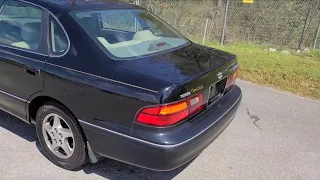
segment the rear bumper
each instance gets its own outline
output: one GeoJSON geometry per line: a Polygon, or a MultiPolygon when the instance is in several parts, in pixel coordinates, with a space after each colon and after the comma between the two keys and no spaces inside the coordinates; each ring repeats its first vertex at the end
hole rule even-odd
{"type": "Polygon", "coordinates": [[[160,171],[166,171],[174,169],[186,163],[194,158],[198,155],[217,138],[230,123],[233,119],[240,104],[242,97],[240,87],[235,86],[232,91],[227,94],[226,97],[197,120],[197,124],[194,126],[201,126],[202,124],[203,129],[192,137],[176,144],[164,145],[150,142],[112,131],[96,125],[91,124],[85,121],[80,120],[80,123],[89,142],[94,152],[99,155],[134,165],[149,169],[160,171]]]}

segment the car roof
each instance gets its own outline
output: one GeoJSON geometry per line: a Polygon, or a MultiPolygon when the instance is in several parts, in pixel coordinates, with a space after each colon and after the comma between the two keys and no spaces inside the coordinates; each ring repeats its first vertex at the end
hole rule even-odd
{"type": "Polygon", "coordinates": [[[104,9],[141,9],[141,7],[133,4],[125,3],[121,1],[117,0],[19,0],[22,1],[31,2],[31,3],[42,6],[55,14],[64,13],[68,13],[73,10],[95,10],[95,9],[99,10],[104,9]]]}

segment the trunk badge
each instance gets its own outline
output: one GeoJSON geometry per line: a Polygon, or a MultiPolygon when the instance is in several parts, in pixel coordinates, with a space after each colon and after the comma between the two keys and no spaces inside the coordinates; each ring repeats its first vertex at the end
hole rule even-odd
{"type": "Polygon", "coordinates": [[[222,72],[219,72],[217,75],[219,79],[221,79],[223,75],[222,72]]]}
{"type": "Polygon", "coordinates": [[[205,88],[204,87],[203,85],[200,86],[196,88],[192,89],[191,88],[191,93],[195,93],[205,88]]]}
{"type": "Polygon", "coordinates": [[[191,95],[191,92],[186,92],[188,93],[185,93],[179,96],[182,98],[182,99],[191,95]]]}

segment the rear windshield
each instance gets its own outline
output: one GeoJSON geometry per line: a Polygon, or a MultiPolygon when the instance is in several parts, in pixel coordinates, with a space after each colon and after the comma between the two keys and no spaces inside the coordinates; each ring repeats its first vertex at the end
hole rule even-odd
{"type": "Polygon", "coordinates": [[[143,56],[169,51],[183,46],[189,43],[189,41],[164,22],[149,12],[144,10],[94,10],[92,11],[72,11],[71,15],[92,38],[110,55],[117,60],[128,60],[143,56]]]}

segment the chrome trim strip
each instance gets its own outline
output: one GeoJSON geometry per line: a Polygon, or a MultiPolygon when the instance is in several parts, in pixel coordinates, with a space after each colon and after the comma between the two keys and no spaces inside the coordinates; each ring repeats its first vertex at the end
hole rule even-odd
{"type": "Polygon", "coordinates": [[[96,77],[102,79],[117,83],[129,86],[140,89],[148,91],[155,93],[158,93],[158,91],[151,90],[146,88],[141,87],[126,83],[111,79],[107,78],[92,74],[88,73],[73,69],[65,67],[50,63],[48,63],[46,64],[58,67],[72,71],[87,75],[96,77]]]}
{"type": "Polygon", "coordinates": [[[16,54],[6,51],[0,50],[0,52],[15,56],[17,57],[24,58],[34,61],[42,63],[44,63],[46,62],[35,59],[23,56],[16,54]]]}
{"type": "Polygon", "coordinates": [[[0,90],[0,94],[1,92],[3,94],[14,98],[24,102],[28,102],[28,101],[24,99],[11,94],[4,91],[0,90]]]}
{"type": "Polygon", "coordinates": [[[242,96],[243,95],[241,95],[230,108],[221,115],[216,121],[206,128],[191,138],[187,140],[177,144],[171,145],[162,145],[154,143],[144,140],[140,139],[130,136],[124,134],[108,129],[102,127],[91,123],[89,123],[83,120],[78,119],[80,123],[82,123],[99,129],[110,132],[111,133],[121,136],[126,137],[126,138],[141,142],[141,143],[145,143],[150,145],[162,148],[173,148],[184,144],[189,142],[190,141],[194,139],[200,135],[204,132],[206,131],[218,122],[219,122],[221,118],[227,114],[239,101],[242,96]]]}

